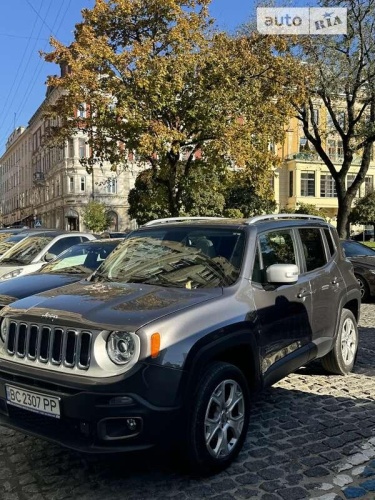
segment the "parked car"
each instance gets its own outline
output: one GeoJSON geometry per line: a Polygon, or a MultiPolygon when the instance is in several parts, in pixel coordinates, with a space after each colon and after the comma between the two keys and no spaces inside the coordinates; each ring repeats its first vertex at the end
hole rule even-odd
{"type": "Polygon", "coordinates": [[[358,345],[357,323],[360,307],[360,290],[351,264],[343,255],[336,230],[321,218],[303,215],[279,214],[242,220],[222,219],[190,220],[168,219],[134,230],[88,279],[13,302],[0,311],[0,424],[42,437],[81,451],[120,452],[148,449],[159,444],[177,446],[192,470],[202,474],[217,472],[230,464],[241,449],[246,436],[250,414],[250,391],[267,387],[310,361],[320,358],[325,369],[331,373],[346,374],[354,367],[358,345]]]}
{"type": "Polygon", "coordinates": [[[19,233],[25,231],[25,229],[0,229],[0,243],[4,241],[10,237],[19,233]]]}
{"type": "Polygon", "coordinates": [[[127,237],[130,231],[116,232],[109,231],[111,232],[106,231],[100,234],[102,235],[99,235],[103,238],[122,238],[127,237]]]}
{"type": "Polygon", "coordinates": [[[4,280],[37,271],[47,262],[51,260],[68,248],[81,242],[96,239],[93,235],[89,233],[72,232],[52,230],[38,230],[38,232],[34,232],[15,245],[0,257],[0,280],[4,280]]]}
{"type": "Polygon", "coordinates": [[[117,246],[123,240],[117,239],[106,240],[105,239],[87,241],[73,246],[66,250],[55,259],[44,265],[39,271],[0,282],[0,308],[16,300],[35,294],[79,281],[92,273],[117,246]]]}
{"type": "MultiPolygon", "coordinates": [[[[33,234],[40,234],[42,231],[35,229],[21,229],[16,232],[9,231],[6,238],[0,239],[0,257],[5,254],[8,250],[16,244],[21,241],[25,238],[33,234]]],[[[47,230],[43,230],[44,233],[47,230]]],[[[1,232],[0,235],[1,237],[1,232]]]]}
{"type": "Polygon", "coordinates": [[[371,296],[375,296],[375,251],[371,248],[358,242],[350,240],[343,240],[341,243],[346,256],[352,263],[354,268],[354,272],[360,286],[362,300],[364,301],[368,300],[371,296]]]}
{"type": "Polygon", "coordinates": [[[352,239],[356,241],[374,241],[374,230],[372,229],[365,229],[365,231],[363,231],[351,237],[351,239],[352,239]]]}

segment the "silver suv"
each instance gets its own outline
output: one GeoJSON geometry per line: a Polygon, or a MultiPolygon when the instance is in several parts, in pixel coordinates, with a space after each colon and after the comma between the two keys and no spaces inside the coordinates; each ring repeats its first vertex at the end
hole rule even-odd
{"type": "Polygon", "coordinates": [[[2,310],[0,330],[0,423],[84,451],[120,452],[146,449],[156,445],[177,444],[190,468],[202,474],[213,473],[227,466],[239,452],[245,439],[250,415],[250,392],[269,386],[308,362],[320,358],[325,369],[332,373],[344,375],[352,370],[357,355],[360,290],[350,262],[343,256],[336,231],[321,218],[297,215],[271,215],[242,220],[218,219],[171,219],[155,221],[131,233],[87,280],[17,301],[2,310]]]}

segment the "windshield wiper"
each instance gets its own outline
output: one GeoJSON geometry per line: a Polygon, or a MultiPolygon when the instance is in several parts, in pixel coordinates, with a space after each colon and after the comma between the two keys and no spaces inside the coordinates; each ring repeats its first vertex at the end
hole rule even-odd
{"type": "Polygon", "coordinates": [[[110,279],[106,274],[95,271],[91,276],[90,280],[91,282],[100,281],[112,282],[113,280],[110,279]],[[97,279],[98,278],[100,279],[97,279]]]}

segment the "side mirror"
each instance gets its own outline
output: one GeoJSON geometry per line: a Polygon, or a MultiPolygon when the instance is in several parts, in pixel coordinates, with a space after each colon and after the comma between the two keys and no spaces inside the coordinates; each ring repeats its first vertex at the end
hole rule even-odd
{"type": "Polygon", "coordinates": [[[297,282],[299,274],[299,269],[297,265],[293,264],[273,264],[266,269],[266,275],[268,283],[277,284],[292,284],[297,282]]]}
{"type": "Polygon", "coordinates": [[[50,262],[56,258],[56,255],[52,253],[47,252],[44,258],[44,259],[46,262],[50,262]]]}

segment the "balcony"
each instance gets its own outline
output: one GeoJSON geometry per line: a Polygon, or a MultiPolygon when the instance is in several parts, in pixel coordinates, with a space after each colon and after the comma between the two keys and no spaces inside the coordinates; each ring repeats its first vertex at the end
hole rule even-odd
{"type": "Polygon", "coordinates": [[[44,185],[45,183],[45,177],[43,172],[38,171],[33,173],[33,183],[36,185],[44,185]]]}
{"type": "MultiPolygon", "coordinates": [[[[284,159],[287,161],[294,160],[306,162],[324,162],[321,158],[317,153],[309,152],[301,152],[289,155],[284,159]]],[[[344,158],[343,155],[331,154],[329,157],[333,163],[342,163],[344,158]]],[[[353,158],[352,164],[359,164],[361,160],[361,156],[358,155],[353,158]]]]}

